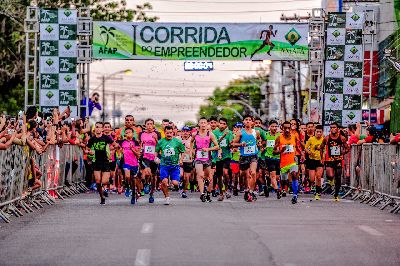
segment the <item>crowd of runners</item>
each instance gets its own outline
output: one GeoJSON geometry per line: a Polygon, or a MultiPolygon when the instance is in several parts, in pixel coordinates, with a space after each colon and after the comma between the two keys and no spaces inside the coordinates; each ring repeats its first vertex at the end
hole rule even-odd
{"type": "Polygon", "coordinates": [[[114,130],[109,123],[97,122],[91,136],[87,136],[86,152],[87,183],[100,194],[101,204],[105,204],[105,200],[109,193],[123,194],[130,199],[131,204],[144,200],[154,203],[155,192],[161,190],[164,195],[166,205],[170,204],[170,191],[179,191],[182,198],[187,198],[192,193],[198,191],[202,202],[212,202],[214,198],[219,201],[242,194],[246,202],[255,202],[259,196],[270,197],[273,192],[278,200],[291,194],[291,203],[297,204],[299,193],[313,193],[318,201],[324,193],[329,197],[332,192],[334,201],[339,201],[345,156],[350,151],[349,144],[356,144],[359,140],[359,125],[344,129],[335,123],[331,125],[329,135],[323,136],[323,126],[313,123],[302,124],[297,119],[281,122],[273,120],[264,125],[261,120],[248,115],[244,116],[243,121],[235,123],[232,128],[228,128],[228,120],[222,117],[200,118],[196,127],[185,126],[179,129],[167,119],[163,120],[161,128],[156,130],[154,119],[147,119],[143,126],[136,125],[133,116],[129,115],[125,117],[125,125],[121,128],[114,130]]]}

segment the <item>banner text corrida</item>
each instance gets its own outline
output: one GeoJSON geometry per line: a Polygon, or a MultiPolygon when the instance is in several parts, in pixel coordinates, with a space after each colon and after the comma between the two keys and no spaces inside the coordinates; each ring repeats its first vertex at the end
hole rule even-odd
{"type": "Polygon", "coordinates": [[[308,25],[303,23],[264,23],[260,24],[252,23],[219,23],[215,24],[191,23],[139,23],[117,22],[94,22],[93,47],[93,56],[97,59],[144,59],[185,60],[189,59],[200,60],[308,60],[308,25]]]}

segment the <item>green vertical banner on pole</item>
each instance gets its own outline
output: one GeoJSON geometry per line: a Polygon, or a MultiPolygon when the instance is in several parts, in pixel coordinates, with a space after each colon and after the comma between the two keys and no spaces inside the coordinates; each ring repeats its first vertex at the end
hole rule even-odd
{"type": "Polygon", "coordinates": [[[50,111],[55,107],[59,108],[62,113],[69,105],[71,109],[71,117],[77,117],[78,112],[77,101],[77,91],[78,87],[77,78],[77,10],[67,9],[40,9],[40,46],[39,75],[40,105],[41,111],[46,113],[50,111]]]}

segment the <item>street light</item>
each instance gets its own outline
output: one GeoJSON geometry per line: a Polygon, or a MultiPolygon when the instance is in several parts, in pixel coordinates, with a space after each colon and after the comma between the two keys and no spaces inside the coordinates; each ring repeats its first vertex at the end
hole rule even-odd
{"type": "Polygon", "coordinates": [[[239,111],[231,107],[227,106],[219,106],[218,105],[217,110],[221,112],[223,110],[221,109],[226,109],[230,110],[236,114],[241,120],[243,120],[243,116],[238,112],[239,111]]]}
{"type": "MultiPolygon", "coordinates": [[[[118,71],[109,75],[104,75],[101,77],[102,81],[102,87],[103,101],[102,118],[103,124],[105,121],[105,109],[106,105],[105,94],[105,81],[108,80],[112,79],[115,76],[121,74],[129,75],[132,74],[133,71],[130,69],[126,69],[124,70],[118,71]]],[[[115,121],[114,119],[114,123],[115,125],[115,121]]]]}
{"type": "Polygon", "coordinates": [[[243,105],[247,107],[256,117],[261,118],[257,111],[256,110],[256,109],[246,102],[242,100],[227,100],[227,104],[230,105],[235,104],[235,103],[243,105]]]}

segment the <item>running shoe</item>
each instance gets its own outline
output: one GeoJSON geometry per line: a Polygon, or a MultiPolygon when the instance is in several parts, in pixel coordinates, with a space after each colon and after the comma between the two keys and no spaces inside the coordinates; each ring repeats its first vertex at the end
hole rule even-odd
{"type": "Polygon", "coordinates": [[[234,188],[233,191],[233,196],[238,196],[239,192],[237,188],[234,188]]]}
{"type": "Polygon", "coordinates": [[[182,199],[183,198],[187,198],[187,195],[185,191],[184,190],[181,194],[182,199]]]}
{"type": "Polygon", "coordinates": [[[297,202],[297,195],[294,195],[291,201],[292,204],[296,204],[297,202]]]}
{"type": "Polygon", "coordinates": [[[96,183],[94,183],[90,186],[90,190],[92,190],[96,191],[97,190],[97,186],[96,183]]]}
{"type": "Polygon", "coordinates": [[[214,190],[212,190],[212,197],[217,197],[217,192],[214,190]]]}
{"type": "Polygon", "coordinates": [[[252,202],[253,200],[253,195],[252,194],[254,193],[245,192],[245,193],[247,196],[246,201],[248,202],[252,202]]]}
{"type": "Polygon", "coordinates": [[[264,189],[263,193],[264,191],[264,196],[268,198],[269,196],[269,189],[267,185],[266,187],[265,185],[264,189]]]}
{"type": "Polygon", "coordinates": [[[149,203],[154,203],[154,196],[151,194],[150,193],[149,199],[149,203]]]}
{"type": "Polygon", "coordinates": [[[225,195],[227,199],[231,198],[231,194],[229,192],[225,192],[225,195]]]}
{"type": "Polygon", "coordinates": [[[124,193],[126,197],[129,197],[130,195],[130,189],[126,188],[128,189],[125,189],[125,193],[124,193]]]}
{"type": "Polygon", "coordinates": [[[106,203],[105,199],[106,198],[101,198],[100,205],[105,205],[105,201],[106,203]]]}
{"type": "Polygon", "coordinates": [[[264,191],[260,191],[262,192],[259,192],[259,196],[265,196],[265,195],[264,191]]]}
{"type": "Polygon", "coordinates": [[[225,195],[221,194],[219,195],[217,200],[219,201],[223,201],[224,200],[224,196],[225,195]]]}
{"type": "Polygon", "coordinates": [[[248,199],[249,192],[246,190],[244,193],[244,200],[247,201],[248,199]]]}
{"type": "Polygon", "coordinates": [[[339,202],[340,200],[339,196],[335,196],[334,199],[335,202],[339,202]]]}
{"type": "Polygon", "coordinates": [[[135,197],[133,195],[131,198],[131,204],[134,205],[137,201],[135,197]]]}
{"type": "Polygon", "coordinates": [[[140,194],[141,197],[145,195],[145,192],[143,191],[141,191],[140,194]]]}
{"type": "Polygon", "coordinates": [[[166,197],[165,200],[164,205],[170,205],[170,197],[166,197]]]}
{"type": "Polygon", "coordinates": [[[257,197],[255,193],[253,192],[251,193],[252,201],[256,201],[257,199],[257,197]]]}
{"type": "Polygon", "coordinates": [[[281,191],[277,190],[277,194],[276,192],[277,195],[277,199],[281,199],[282,195],[281,191]]]}
{"type": "Polygon", "coordinates": [[[305,187],[304,192],[307,194],[309,194],[311,191],[310,187],[305,187]]]}
{"type": "Polygon", "coordinates": [[[207,192],[206,197],[206,202],[212,202],[211,195],[211,193],[207,192]]]}
{"type": "Polygon", "coordinates": [[[286,191],[283,191],[282,193],[282,197],[286,197],[286,191]]]}
{"type": "Polygon", "coordinates": [[[321,194],[317,193],[315,195],[315,200],[320,200],[320,195],[321,194]]]}
{"type": "Polygon", "coordinates": [[[206,197],[204,193],[202,193],[200,197],[200,198],[202,202],[206,202],[206,197]]]}
{"type": "Polygon", "coordinates": [[[102,191],[104,192],[103,193],[105,197],[108,197],[109,195],[108,190],[106,189],[102,191]]]}

